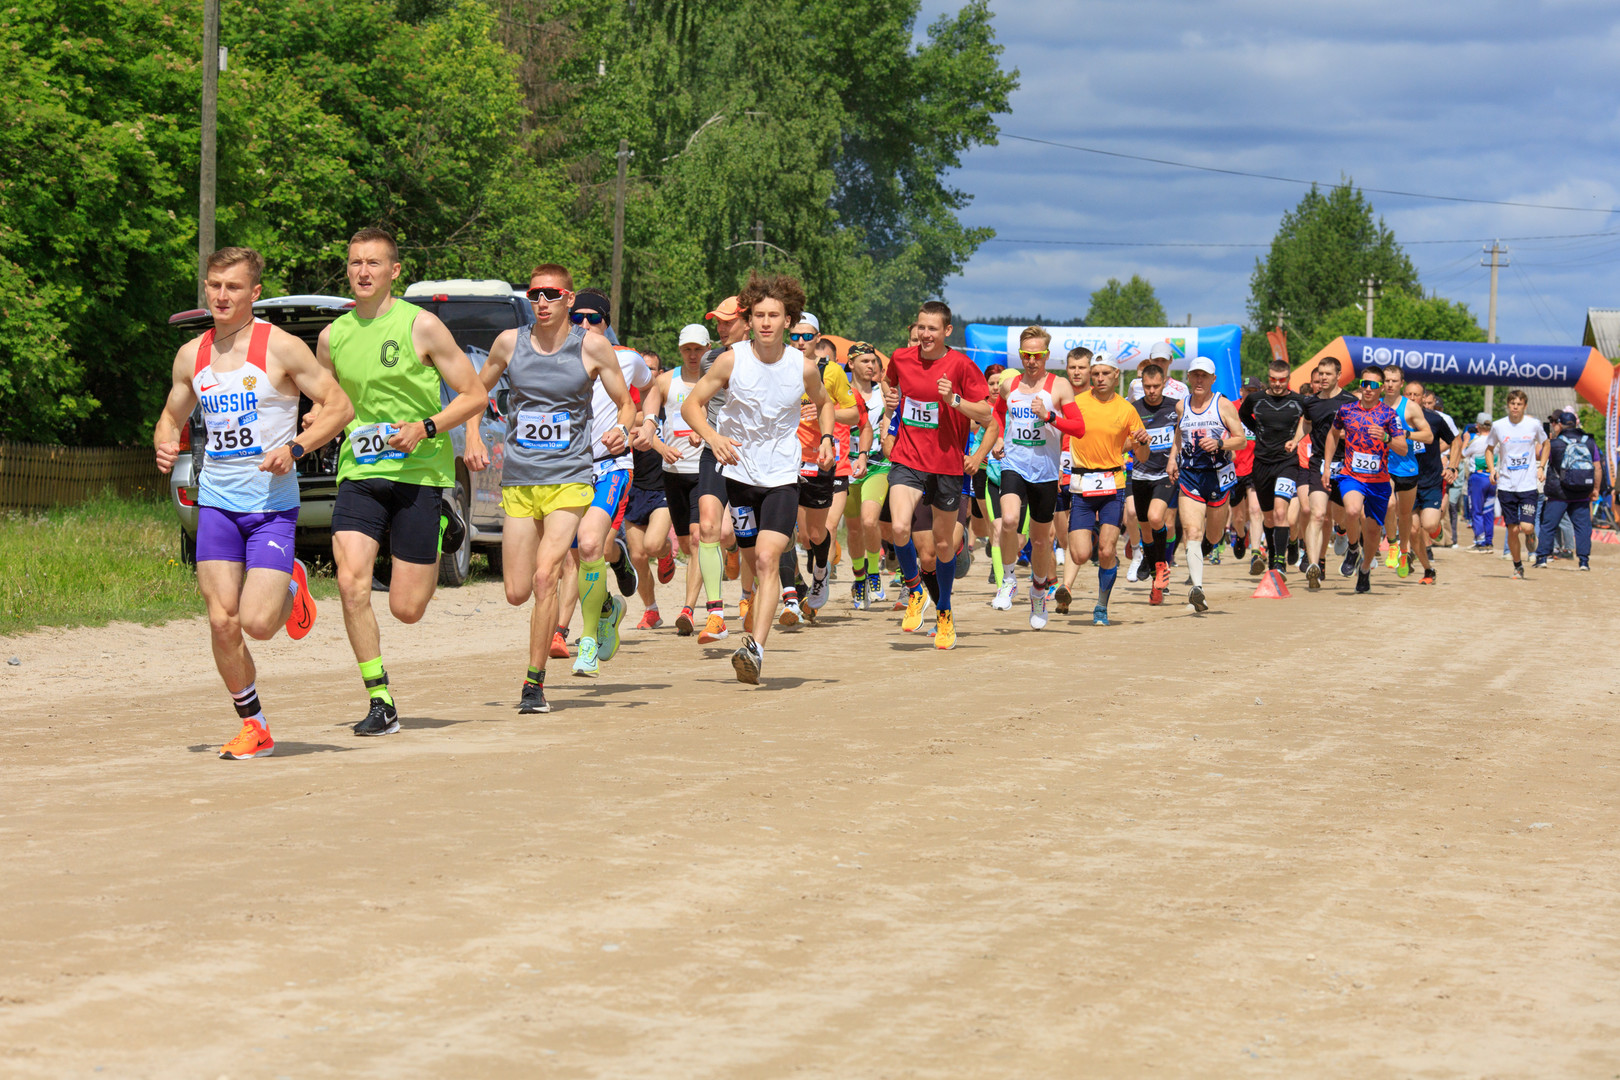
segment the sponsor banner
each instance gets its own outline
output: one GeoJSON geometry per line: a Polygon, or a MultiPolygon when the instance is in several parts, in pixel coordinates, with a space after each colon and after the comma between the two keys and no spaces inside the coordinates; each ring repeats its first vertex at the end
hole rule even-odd
{"type": "Polygon", "coordinates": [[[1343,340],[1356,371],[1368,366],[1398,365],[1407,377],[1451,384],[1520,386],[1573,387],[1586,369],[1591,350],[1586,347],[1443,342],[1346,336],[1343,340]]]}

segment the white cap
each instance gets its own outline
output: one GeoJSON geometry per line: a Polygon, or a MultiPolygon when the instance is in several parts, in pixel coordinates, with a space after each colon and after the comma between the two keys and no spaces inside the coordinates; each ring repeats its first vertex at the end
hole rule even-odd
{"type": "Polygon", "coordinates": [[[1152,346],[1148,355],[1148,360],[1170,360],[1174,359],[1174,352],[1168,342],[1162,341],[1152,346]]]}
{"type": "Polygon", "coordinates": [[[711,342],[707,328],[703,324],[693,323],[683,327],[680,333],[678,341],[679,346],[690,344],[709,346],[711,342]]]}
{"type": "Polygon", "coordinates": [[[818,317],[807,311],[802,313],[800,322],[809,323],[818,335],[821,331],[821,328],[818,317]]]}
{"type": "Polygon", "coordinates": [[[1116,359],[1106,353],[1098,352],[1092,356],[1090,363],[1091,367],[1105,366],[1118,370],[1119,365],[1116,359]]]}
{"type": "Polygon", "coordinates": [[[1193,373],[1202,372],[1213,376],[1217,373],[1212,360],[1204,357],[1197,357],[1191,361],[1186,370],[1189,375],[1193,373]]]}

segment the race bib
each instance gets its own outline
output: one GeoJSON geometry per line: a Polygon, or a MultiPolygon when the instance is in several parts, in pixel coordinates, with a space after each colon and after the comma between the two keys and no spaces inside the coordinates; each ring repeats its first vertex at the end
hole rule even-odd
{"type": "Polygon", "coordinates": [[[820,468],[817,461],[814,460],[801,463],[800,477],[809,478],[814,478],[820,476],[820,468]]]}
{"type": "Polygon", "coordinates": [[[571,442],[571,416],[568,411],[552,412],[537,410],[520,410],[517,417],[514,440],[518,446],[528,449],[555,451],[567,450],[571,442]]]}
{"type": "Polygon", "coordinates": [[[1340,475],[1342,471],[1343,465],[1342,461],[1335,461],[1330,464],[1330,477],[1336,477],[1340,475]]]}
{"type": "Polygon", "coordinates": [[[1382,470],[1384,463],[1378,455],[1354,451],[1350,454],[1350,468],[1353,473],[1366,474],[1376,474],[1382,470]]]}
{"type": "Polygon", "coordinates": [[[619,471],[626,471],[628,467],[624,462],[624,457],[620,456],[593,461],[593,484],[599,482],[604,477],[611,473],[619,471]]]}
{"type": "Polygon", "coordinates": [[[1287,500],[1295,498],[1297,491],[1296,481],[1286,477],[1277,477],[1274,492],[1275,497],[1287,500]]]}
{"type": "Polygon", "coordinates": [[[1060,457],[1060,470],[1063,476],[1067,477],[1071,475],[1072,471],[1072,452],[1066,449],[1061,452],[1060,457]]]}
{"type": "Polygon", "coordinates": [[[349,433],[348,440],[353,450],[355,460],[358,464],[367,465],[374,464],[380,460],[397,460],[407,458],[407,454],[388,445],[388,440],[400,429],[388,422],[359,426],[349,433]]]}
{"type": "Polygon", "coordinates": [[[1148,429],[1149,440],[1148,445],[1151,451],[1157,452],[1171,450],[1173,443],[1173,427],[1166,426],[1157,428],[1148,429]]]}
{"type": "Polygon", "coordinates": [[[1530,463],[1530,454],[1509,454],[1506,459],[1506,463],[1505,467],[1507,471],[1514,472],[1528,470],[1530,463]]]}
{"type": "Polygon", "coordinates": [[[1041,430],[1042,425],[1030,419],[1020,420],[1011,430],[1011,441],[1016,445],[1027,447],[1043,447],[1046,441],[1041,430]]]}
{"type": "Polygon", "coordinates": [[[1234,486],[1237,480],[1236,468],[1234,463],[1229,462],[1217,467],[1217,479],[1220,489],[1225,490],[1234,486]]]}
{"type": "Polygon", "coordinates": [[[733,505],[730,510],[734,533],[738,537],[756,537],[758,532],[758,526],[754,508],[745,506],[741,507],[733,505]]]}
{"type": "Polygon", "coordinates": [[[207,435],[206,454],[210,459],[221,460],[262,455],[263,451],[253,427],[258,417],[256,410],[244,414],[206,418],[207,435]]]}
{"type": "Polygon", "coordinates": [[[938,429],[940,403],[936,401],[926,402],[908,398],[903,402],[902,423],[909,426],[928,429],[938,429]]]}
{"type": "Polygon", "coordinates": [[[1118,490],[1117,474],[1111,470],[1106,472],[1085,472],[1074,475],[1071,489],[1084,495],[1103,494],[1112,494],[1118,490]]]}

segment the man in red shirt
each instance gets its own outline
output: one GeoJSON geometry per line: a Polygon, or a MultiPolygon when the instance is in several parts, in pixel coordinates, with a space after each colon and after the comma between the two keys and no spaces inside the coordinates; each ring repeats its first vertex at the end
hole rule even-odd
{"type": "Polygon", "coordinates": [[[951,610],[951,591],[955,576],[955,527],[962,494],[965,456],[971,421],[988,425],[993,414],[988,385],[980,369],[962,353],[945,345],[951,330],[951,311],[943,301],[923,303],[916,326],[917,345],[895,350],[885,377],[885,403],[899,415],[899,430],[891,457],[889,501],[894,543],[909,594],[902,629],[907,632],[919,630],[928,598],[922,587],[918,554],[911,537],[911,522],[920,502],[932,508],[938,594],[935,644],[938,649],[954,648],[955,634],[951,610]]]}

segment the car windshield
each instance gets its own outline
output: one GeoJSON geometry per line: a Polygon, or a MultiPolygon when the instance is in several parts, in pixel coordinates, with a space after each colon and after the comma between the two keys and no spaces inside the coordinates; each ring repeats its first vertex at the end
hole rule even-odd
{"type": "Polygon", "coordinates": [[[501,300],[470,300],[466,301],[423,301],[418,305],[438,316],[452,333],[458,343],[464,350],[475,348],[487,351],[492,348],[495,338],[503,331],[520,325],[518,310],[512,302],[501,300]]]}

